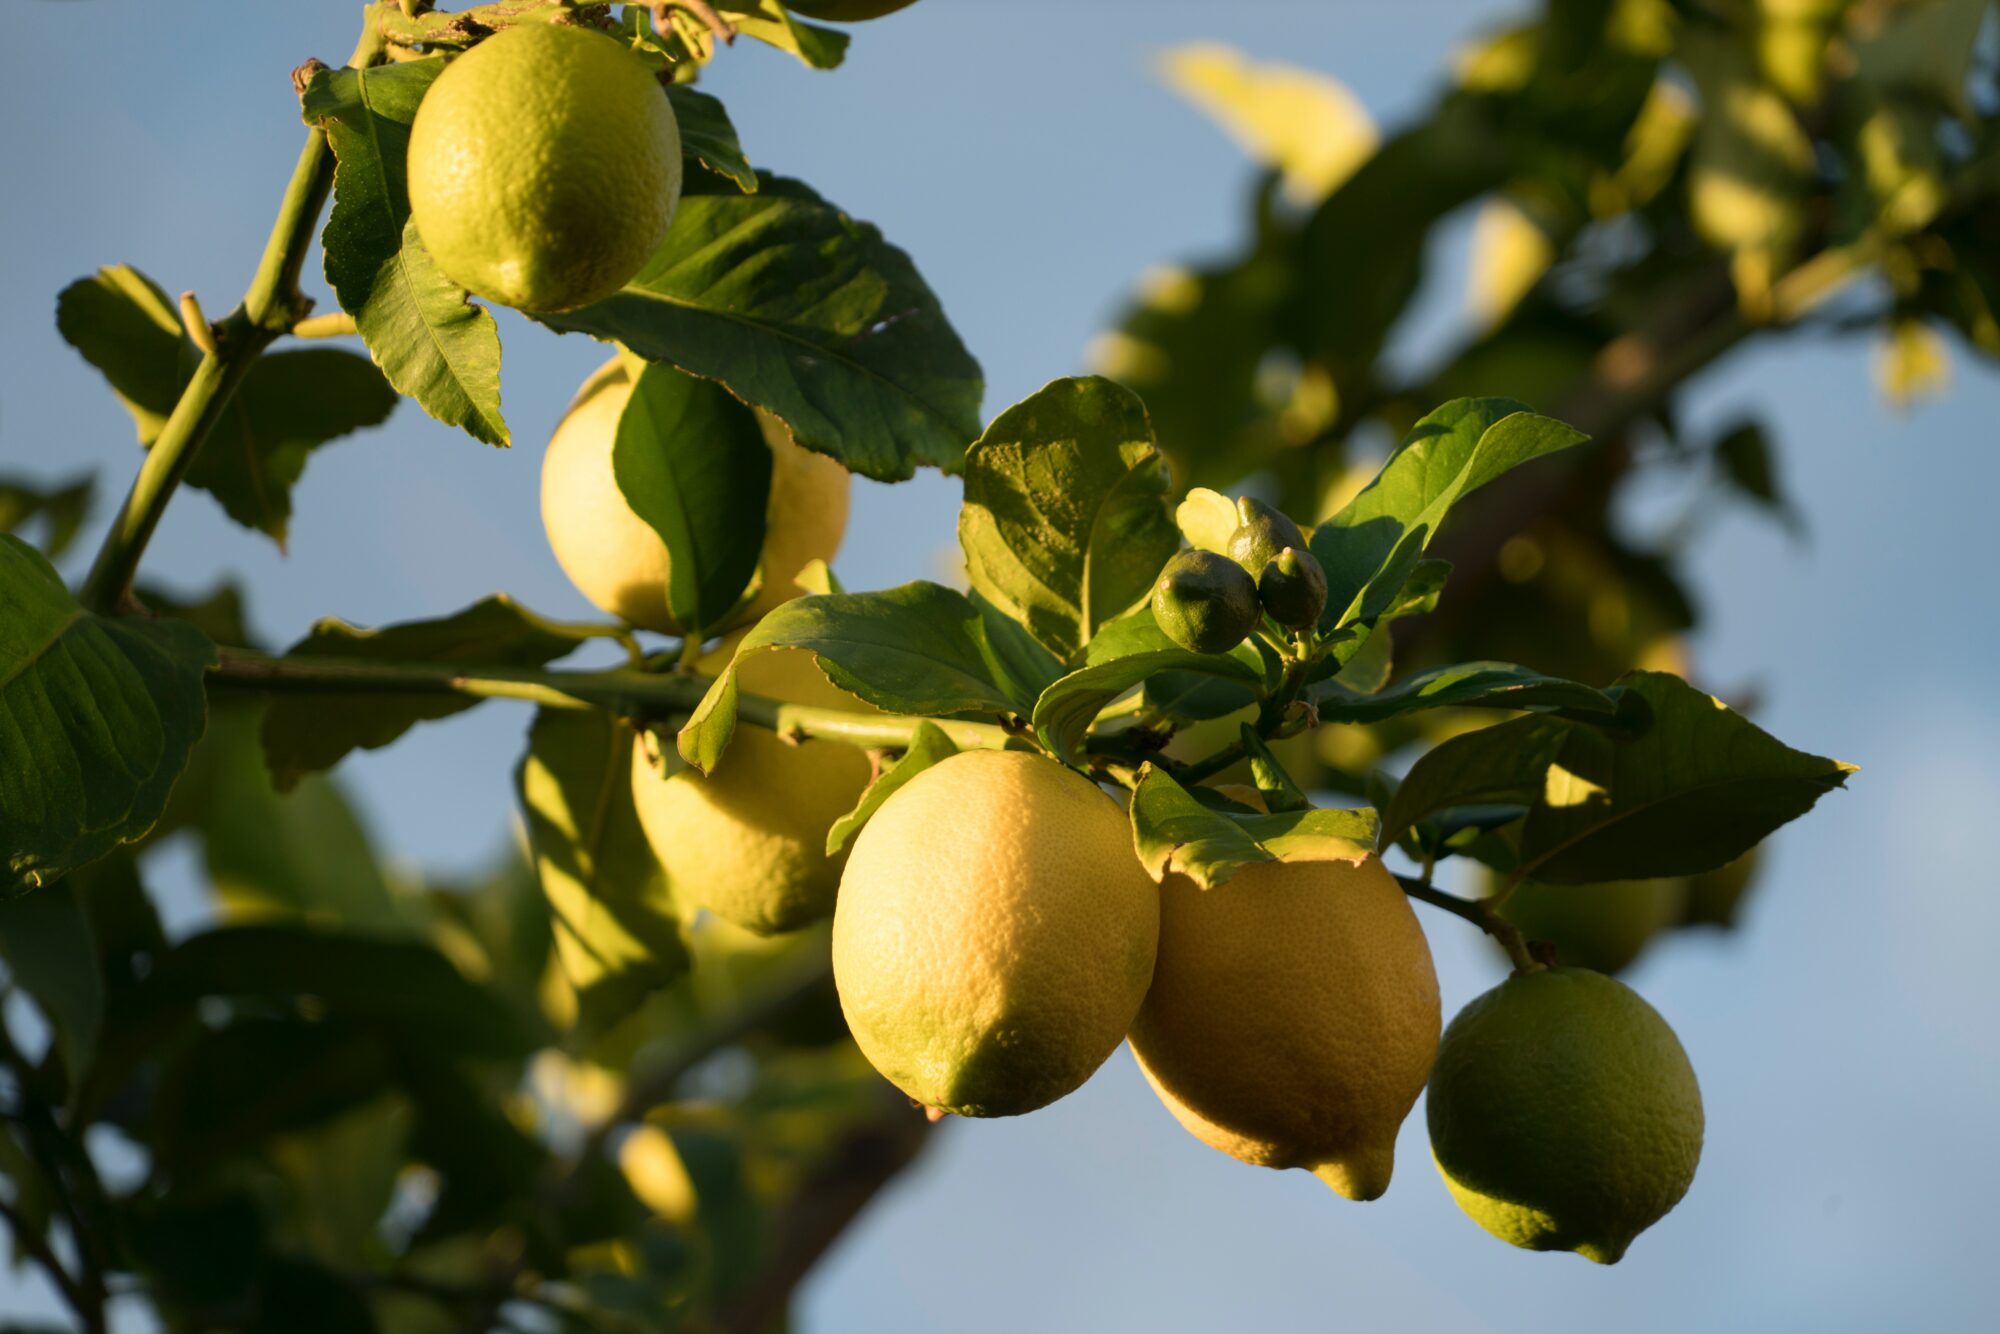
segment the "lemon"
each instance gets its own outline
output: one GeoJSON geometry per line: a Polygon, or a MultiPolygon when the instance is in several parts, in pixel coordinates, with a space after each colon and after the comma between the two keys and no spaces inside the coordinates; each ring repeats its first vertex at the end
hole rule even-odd
{"type": "Polygon", "coordinates": [[[1159,925],[1158,890],[1136,861],[1127,819],[1116,804],[1088,780],[1040,755],[970,750],[947,758],[896,791],[860,832],[842,880],[833,928],[832,961],[841,1006],[863,1054],[892,1083],[926,1107],[972,1116],[1016,1115],[1044,1106],[1080,1086],[1123,1040],[1151,978],[1159,925]]]}
{"type": "MultiPolygon", "coordinates": [[[[635,746],[632,782],[640,823],[678,898],[750,931],[765,935],[794,930],[829,913],[840,882],[840,859],[826,856],[825,841],[831,823],[853,808],[870,779],[871,765],[863,751],[834,741],[810,740],[792,746],[764,728],[742,725],[711,775],[685,769],[663,779],[635,746]]],[[[863,711],[869,707],[831,685],[805,650],[783,650],[751,656],[737,672],[740,689],[791,703],[863,711]]],[[[704,671],[719,672],[733,654],[740,633],[700,662],[704,671]]]]}
{"type": "Polygon", "coordinates": [[[1357,864],[1343,861],[1271,863],[1247,867],[1218,887],[1204,890],[1184,876],[1170,875],[1162,888],[1161,935],[1154,982],[1131,1033],[1131,1045],[1149,1082],[1181,1124],[1205,1143],[1255,1166],[1308,1168],[1348,1199],[1376,1199],[1390,1183],[1396,1131],[1423,1088],[1439,1038],[1439,992],[1429,949],[1406,897],[1377,858],[1357,864]]]}
{"type": "MultiPolygon", "coordinates": [[[[659,534],[632,510],[617,485],[612,458],[619,419],[632,392],[632,378],[616,357],[586,380],[548,445],[542,471],[542,511],[545,530],[557,560],[576,587],[599,609],[635,625],[665,633],[679,633],[665,601],[671,559],[659,534]]],[[[799,593],[795,577],[811,560],[831,560],[840,545],[848,518],[851,478],[836,460],[799,448],[782,422],[760,411],[757,416],[772,453],[771,491],[766,510],[766,534],[760,561],[763,584],[741,617],[752,620],[799,593]]]]}
{"type": "Polygon", "coordinates": [[[552,312],[582,307],[612,295],[636,275],[665,239],[681,191],[683,166],[679,127],[663,89],[640,58],[606,35],[568,25],[524,24],[490,36],[446,67],[429,88],[414,119],[406,151],[411,213],[430,256],[450,280],[482,297],[527,311],[552,312]]]}
{"type": "Polygon", "coordinates": [[[1635,961],[1655,937],[1681,922],[1688,896],[1688,882],[1683,879],[1654,879],[1579,885],[1556,885],[1530,881],[1520,884],[1500,914],[1530,938],[1554,945],[1556,963],[1607,973],[1618,973],[1635,961]]]}
{"type": "Polygon", "coordinates": [[[1483,1228],[1514,1245],[1537,1250],[1572,1250],[1598,1263],[1616,1263],[1636,1236],[1678,1204],[1694,1178],[1703,1135],[1703,1107],[1694,1073],[1674,1032],[1650,1005],[1621,982],[1588,970],[1556,967],[1517,975],[1468,1004],[1445,1031],[1431,1080],[1427,1111],[1432,1147],[1438,1166],[1458,1204],[1483,1228]]]}

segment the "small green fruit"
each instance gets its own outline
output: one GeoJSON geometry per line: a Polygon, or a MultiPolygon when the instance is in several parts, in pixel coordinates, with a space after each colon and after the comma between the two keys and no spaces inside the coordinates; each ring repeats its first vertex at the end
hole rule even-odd
{"type": "Polygon", "coordinates": [[[1287,546],[1265,567],[1258,579],[1258,593],[1264,607],[1280,624],[1293,629],[1305,628],[1316,624],[1326,604],[1328,585],[1322,565],[1308,551],[1287,546]]]}
{"type": "Polygon", "coordinates": [[[1230,537],[1227,554],[1255,579],[1261,576],[1266,566],[1288,547],[1301,551],[1307,550],[1307,541],[1299,528],[1289,517],[1269,506],[1248,497],[1238,499],[1239,526],[1230,537]]]}
{"type": "Polygon", "coordinates": [[[1172,641],[1193,652],[1206,654],[1225,653],[1244,640],[1262,616],[1256,585],[1240,565],[1216,553],[1191,549],[1175,556],[1167,563],[1155,586],[1151,602],[1157,622],[1172,641]]]}

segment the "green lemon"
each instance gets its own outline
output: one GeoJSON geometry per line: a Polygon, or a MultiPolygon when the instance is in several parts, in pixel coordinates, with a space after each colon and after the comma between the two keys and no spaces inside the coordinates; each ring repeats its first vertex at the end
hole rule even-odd
{"type": "Polygon", "coordinates": [[[1255,579],[1261,576],[1266,566],[1288,547],[1303,552],[1309,547],[1306,538],[1294,521],[1273,507],[1248,497],[1241,497],[1237,503],[1239,525],[1229,539],[1227,554],[1255,579]]]}
{"type": "Polygon", "coordinates": [[[1256,585],[1240,565],[1215,553],[1192,549],[1175,555],[1167,564],[1156,582],[1151,602],[1157,623],[1172,641],[1189,651],[1206,654],[1225,653],[1241,642],[1255,626],[1261,614],[1256,585]]]}
{"type": "Polygon", "coordinates": [[[1533,1250],[1571,1250],[1603,1265],[1618,1262],[1633,1239],[1678,1204],[1694,1178],[1705,1125],[1697,1080],[1677,1037],[1655,1010],[1622,982],[1588,970],[1556,967],[1516,975],[1471,1002],[1445,1030],[1430,1081],[1427,1116],[1434,1158],[1460,1208],[1489,1232],[1511,1244],[1533,1250]]]}
{"type": "Polygon", "coordinates": [[[1328,583],[1322,566],[1309,551],[1287,547],[1264,567],[1257,583],[1259,597],[1266,610],[1282,625],[1296,630],[1315,625],[1325,606],[1328,594],[1328,583]]]}
{"type": "Polygon", "coordinates": [[[409,205],[426,250],[448,278],[479,296],[529,312],[555,312],[589,305],[615,293],[637,274],[665,239],[681,191],[683,163],[678,125],[664,91],[644,63],[617,40],[569,25],[529,24],[502,30],[451,63],[428,89],[412,126],[407,152],[409,205]]]}

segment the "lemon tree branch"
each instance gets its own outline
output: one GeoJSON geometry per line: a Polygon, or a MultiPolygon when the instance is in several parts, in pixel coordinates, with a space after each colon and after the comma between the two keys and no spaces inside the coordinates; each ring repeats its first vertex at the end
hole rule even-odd
{"type": "Polygon", "coordinates": [[[1425,879],[1398,874],[1395,879],[1408,896],[1462,918],[1495,938],[1507,952],[1519,972],[1533,971],[1544,966],[1532,956],[1525,939],[1519,929],[1495,913],[1491,902],[1467,899],[1437,889],[1425,879]]]}

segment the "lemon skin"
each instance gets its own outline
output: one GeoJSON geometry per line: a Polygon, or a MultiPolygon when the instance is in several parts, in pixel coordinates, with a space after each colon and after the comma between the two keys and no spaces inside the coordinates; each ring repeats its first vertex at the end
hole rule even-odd
{"type": "Polygon", "coordinates": [[[1686,1193],[1696,1172],[1705,1122],[1695,1074],[1675,1034],[1653,1008],[1621,981],[1587,970],[1556,967],[1516,975],[1473,1001],[1451,1022],[1442,1039],[1428,1097],[1427,1116],[1434,1158],[1454,1198],[1466,1213],[1493,1235],[1523,1249],[1574,1251],[1599,1264],[1617,1263],[1637,1235],[1665,1215],[1686,1193]]]}
{"type": "Polygon", "coordinates": [[[1376,1199],[1389,1185],[1396,1132],[1424,1086],[1438,1041],[1441,1005],[1429,948],[1406,897],[1377,858],[1251,865],[1211,890],[1175,874],[1163,884],[1161,937],[1154,981],[1130,1037],[1144,1075],[1171,1112],[1198,1139],[1247,1163],[1275,1168],[1305,1168],[1348,1199],[1376,1199]]]}
{"type": "MultiPolygon", "coordinates": [[[[598,608],[631,624],[669,634],[680,633],[665,598],[672,563],[663,539],[627,503],[614,478],[613,453],[619,419],[632,393],[632,381],[622,362],[615,358],[586,380],[551,440],[543,461],[541,500],[544,529],[557,560],[574,585],[598,608]]],[[[760,559],[762,587],[737,618],[751,621],[799,594],[795,577],[811,560],[831,560],[841,545],[849,513],[851,477],[836,460],[801,449],[781,422],[761,411],[756,414],[772,453],[771,493],[766,508],[766,535],[760,559]]]]}
{"type": "Polygon", "coordinates": [[[896,792],[861,831],[842,879],[833,927],[832,960],[842,1010],[864,1055],[893,1084],[925,1107],[971,1116],[1015,1115],[1042,1107],[1079,1087],[1122,1042],[1151,979],[1159,926],[1158,891],[1137,861],[1125,815],[1096,785],[1049,759],[1021,752],[969,751],[945,759],[896,792]]]}
{"type": "MultiPolygon", "coordinates": [[[[685,769],[663,779],[635,746],[632,776],[635,803],[644,832],[678,899],[761,936],[793,931],[830,914],[840,882],[842,858],[827,856],[824,841],[833,822],[853,808],[870,779],[871,766],[863,751],[837,742],[809,740],[792,746],[764,728],[740,726],[715,769],[708,775],[685,769]]],[[[830,685],[806,651],[784,650],[753,655],[737,670],[740,689],[792,703],[865,712],[870,707],[830,685]]],[[[719,672],[735,651],[733,639],[700,662],[704,671],[719,672]]]]}
{"type": "Polygon", "coordinates": [[[572,25],[526,24],[499,31],[452,62],[428,89],[413,122],[406,153],[410,210],[426,249],[446,277],[475,294],[528,312],[557,312],[589,305],[612,295],[636,275],[665,239],[681,192],[683,167],[679,128],[664,91],[641,59],[610,37],[572,25]]]}

